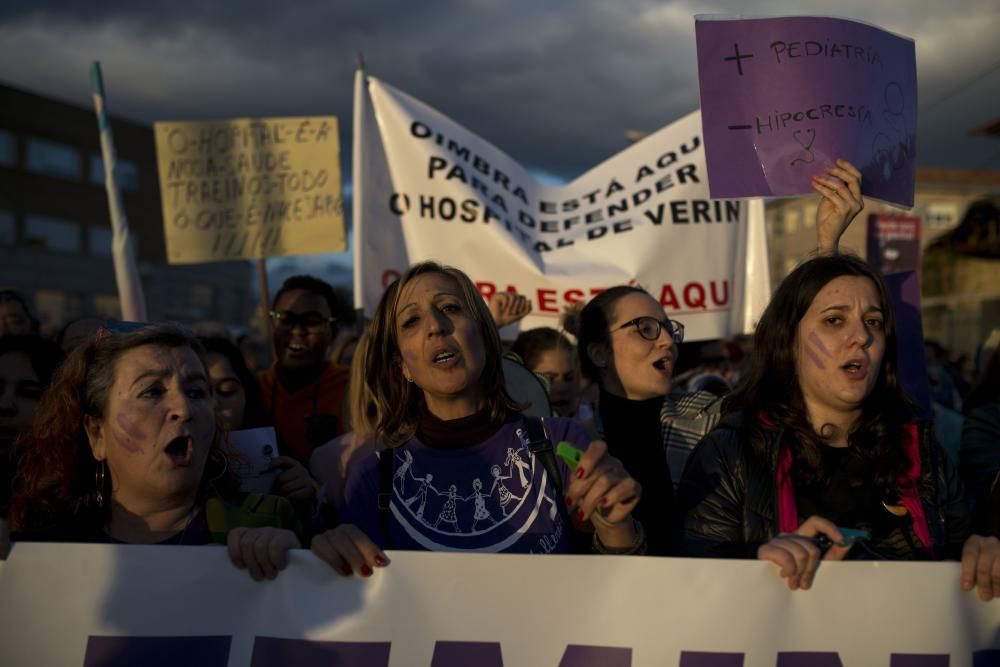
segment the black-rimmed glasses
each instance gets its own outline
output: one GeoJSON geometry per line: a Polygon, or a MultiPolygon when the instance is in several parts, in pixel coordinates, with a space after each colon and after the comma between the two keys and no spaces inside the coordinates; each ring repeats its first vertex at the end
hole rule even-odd
{"type": "Polygon", "coordinates": [[[302,314],[298,314],[287,311],[271,311],[269,314],[277,328],[287,330],[291,330],[300,325],[304,330],[315,332],[319,331],[326,325],[331,325],[336,321],[334,317],[325,316],[317,312],[309,312],[302,314]]]}
{"type": "Polygon", "coordinates": [[[639,334],[645,339],[651,341],[656,341],[659,337],[661,331],[665,329],[675,344],[681,343],[684,338],[684,325],[676,320],[666,319],[662,321],[650,316],[642,316],[633,319],[619,326],[616,330],[624,329],[630,326],[635,326],[639,334]]]}

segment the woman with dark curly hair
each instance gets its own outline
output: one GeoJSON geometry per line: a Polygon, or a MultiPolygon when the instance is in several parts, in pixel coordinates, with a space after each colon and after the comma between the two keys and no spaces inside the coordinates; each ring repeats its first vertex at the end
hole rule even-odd
{"type": "Polygon", "coordinates": [[[926,424],[916,424],[910,402],[897,381],[897,336],[890,297],[882,277],[861,259],[845,256],[813,258],[798,267],[782,282],[756,328],[750,370],[725,405],[726,419],[693,451],[679,488],[680,548],[684,555],[755,558],[776,562],[791,589],[810,588],[819,559],[869,558],[899,560],[962,558],[962,588],[977,586],[984,600],[1000,594],[1000,586],[994,586],[991,570],[1000,567],[1000,541],[970,535],[970,517],[960,480],[926,424]]]}
{"type": "Polygon", "coordinates": [[[284,552],[299,545],[296,534],[285,528],[295,525],[294,515],[284,499],[258,496],[250,503],[236,492],[236,480],[228,473],[227,454],[215,412],[201,346],[188,333],[170,326],[150,325],[119,333],[104,329],[73,352],[59,369],[39,406],[32,428],[17,441],[18,470],[10,518],[13,534],[27,540],[193,545],[228,542],[231,559],[240,567],[248,567],[253,578],[274,577],[284,564],[284,552]]]}

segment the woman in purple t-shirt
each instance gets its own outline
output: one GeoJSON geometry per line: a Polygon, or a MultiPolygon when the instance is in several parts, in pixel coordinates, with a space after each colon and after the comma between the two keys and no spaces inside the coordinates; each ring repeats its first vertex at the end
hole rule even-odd
{"type": "Polygon", "coordinates": [[[376,435],[389,446],[382,461],[375,455],[351,469],[345,492],[344,523],[313,538],[312,551],[345,575],[354,572],[366,576],[387,563],[383,548],[454,551],[536,553],[570,553],[577,542],[569,536],[575,527],[592,532],[592,548],[597,552],[638,553],[645,547],[643,528],[630,517],[642,490],[617,459],[608,456],[604,442],[590,443],[586,433],[569,419],[544,419],[543,426],[551,443],[567,442],[584,453],[573,471],[562,461],[550,466],[526,447],[524,434],[530,425],[505,389],[499,337],[489,311],[472,282],[462,271],[432,263],[417,264],[386,290],[377,309],[368,340],[365,380],[379,407],[376,435]]]}

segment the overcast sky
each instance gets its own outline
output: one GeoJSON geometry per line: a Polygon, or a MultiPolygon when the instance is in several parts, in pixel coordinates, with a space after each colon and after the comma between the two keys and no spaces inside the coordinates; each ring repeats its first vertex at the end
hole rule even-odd
{"type": "Polygon", "coordinates": [[[758,15],[834,15],[864,20],[916,40],[919,86],[918,164],[922,165],[1000,169],[1000,139],[970,136],[970,131],[1000,116],[1000,3],[996,0],[844,0],[821,3],[753,0],[708,2],[631,0],[444,0],[440,1],[260,0],[181,2],[4,0],[0,5],[0,81],[90,107],[88,68],[92,60],[101,60],[111,112],[142,122],[247,116],[330,114],[340,116],[345,179],[349,181],[352,82],[357,53],[363,51],[368,72],[440,110],[538,173],[569,180],[627,146],[625,129],[656,130],[699,106],[693,16],[699,13],[758,15]]]}

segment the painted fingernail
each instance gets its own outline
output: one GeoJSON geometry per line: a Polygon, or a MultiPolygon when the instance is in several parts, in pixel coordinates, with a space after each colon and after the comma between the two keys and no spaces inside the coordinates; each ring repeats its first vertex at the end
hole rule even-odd
{"type": "Polygon", "coordinates": [[[602,497],[600,501],[600,505],[603,506],[607,506],[609,501],[607,497],[602,497]]]}
{"type": "Polygon", "coordinates": [[[382,567],[386,565],[386,560],[383,556],[379,555],[378,555],[374,558],[376,566],[382,567]]]}
{"type": "Polygon", "coordinates": [[[578,479],[582,479],[585,475],[585,471],[582,467],[578,467],[576,472],[576,476],[578,479]]]}
{"type": "Polygon", "coordinates": [[[577,517],[581,520],[585,519],[585,514],[583,510],[579,510],[577,513],[577,517]]]}
{"type": "Polygon", "coordinates": [[[348,565],[344,565],[344,566],[340,568],[340,573],[344,576],[352,576],[353,572],[352,568],[348,565]]]}
{"type": "Polygon", "coordinates": [[[568,495],[566,496],[565,497],[565,502],[568,507],[572,506],[573,502],[571,497],[568,495]]]}
{"type": "Polygon", "coordinates": [[[364,577],[370,577],[373,573],[372,568],[366,564],[361,567],[361,575],[364,577]]]}

